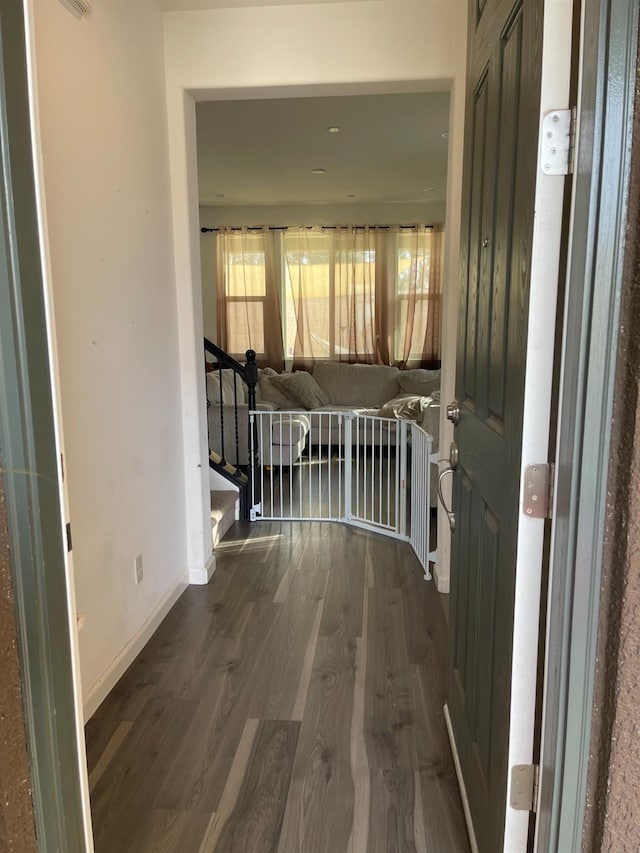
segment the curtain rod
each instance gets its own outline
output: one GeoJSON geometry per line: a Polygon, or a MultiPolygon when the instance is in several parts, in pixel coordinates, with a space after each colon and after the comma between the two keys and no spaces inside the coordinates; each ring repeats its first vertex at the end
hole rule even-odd
{"type": "MultiPolygon", "coordinates": [[[[415,230],[420,225],[398,225],[400,226],[381,225],[335,226],[322,225],[324,226],[299,226],[311,230],[318,227],[322,230],[337,230],[342,229],[347,230],[351,229],[362,230],[369,228],[373,229],[388,230],[393,227],[397,227],[406,230],[415,230]]],[[[199,231],[203,234],[221,231],[220,227],[201,227],[199,231]]],[[[266,230],[285,231],[296,226],[268,226],[266,230]]],[[[259,232],[264,230],[264,226],[251,226],[246,228],[247,231],[255,231],[259,232]]],[[[242,231],[244,227],[230,227],[230,231],[242,231]]],[[[424,225],[425,228],[432,229],[433,225],[424,225]]]]}

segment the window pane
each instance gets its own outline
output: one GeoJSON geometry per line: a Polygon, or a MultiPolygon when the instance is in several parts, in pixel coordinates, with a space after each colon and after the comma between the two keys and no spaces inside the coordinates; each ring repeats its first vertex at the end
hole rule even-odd
{"type": "Polygon", "coordinates": [[[408,295],[411,287],[415,281],[415,292],[419,294],[428,292],[430,275],[430,248],[431,232],[420,233],[409,232],[398,236],[397,263],[398,272],[397,279],[397,295],[408,295]]]}
{"type": "Polygon", "coordinates": [[[265,350],[264,339],[264,311],[262,301],[252,301],[228,300],[227,305],[227,327],[230,353],[236,355],[243,355],[249,349],[253,349],[259,354],[263,354],[265,350]]]}
{"type": "Polygon", "coordinates": [[[347,354],[360,357],[373,355],[375,351],[374,332],[375,305],[373,291],[366,293],[360,292],[348,296],[342,295],[336,296],[335,304],[336,328],[336,338],[335,355],[341,355],[347,354]]]}
{"type": "MultiPolygon", "coordinates": [[[[375,320],[375,267],[376,255],[374,247],[364,246],[371,238],[368,234],[355,234],[356,245],[342,247],[336,253],[334,314],[335,318],[335,355],[350,355],[360,358],[373,356],[375,350],[374,332],[375,320]]],[[[354,240],[353,235],[348,235],[347,239],[354,240]]]]}
{"type": "Polygon", "coordinates": [[[331,250],[331,235],[310,233],[297,234],[284,235],[286,303],[286,349],[288,357],[292,357],[296,351],[296,336],[301,335],[297,348],[305,357],[315,359],[328,358],[332,353],[330,314],[331,302],[331,272],[330,268],[331,250]]]}
{"type": "MultiPolygon", "coordinates": [[[[422,356],[429,310],[437,310],[438,296],[427,298],[417,299],[415,305],[414,321],[411,339],[410,359],[418,359],[422,356]]],[[[407,322],[408,299],[399,299],[398,304],[397,321],[395,341],[395,359],[402,361],[407,322]]]]}
{"type": "Polygon", "coordinates": [[[231,297],[259,297],[265,295],[266,286],[264,240],[262,235],[243,235],[227,235],[226,240],[227,251],[225,269],[227,295],[231,297]]]}

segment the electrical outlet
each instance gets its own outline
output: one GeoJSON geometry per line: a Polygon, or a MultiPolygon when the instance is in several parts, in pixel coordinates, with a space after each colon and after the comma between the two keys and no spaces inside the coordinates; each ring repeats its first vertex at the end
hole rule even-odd
{"type": "Polygon", "coordinates": [[[142,555],[140,554],[135,557],[134,561],[135,577],[135,581],[136,585],[140,583],[143,578],[143,574],[142,555]]]}

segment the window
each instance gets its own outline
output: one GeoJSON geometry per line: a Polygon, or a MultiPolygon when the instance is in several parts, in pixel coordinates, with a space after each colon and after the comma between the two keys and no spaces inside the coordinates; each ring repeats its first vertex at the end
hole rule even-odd
{"type": "Polygon", "coordinates": [[[297,349],[306,352],[312,360],[332,357],[335,349],[334,323],[331,308],[333,301],[333,280],[331,234],[322,232],[318,233],[297,230],[283,235],[283,254],[284,288],[286,308],[285,331],[285,351],[287,358],[293,358],[297,349]]]}
{"type": "Polygon", "coordinates": [[[238,229],[220,228],[217,239],[217,318],[218,344],[240,361],[244,361],[247,349],[255,350],[258,364],[262,366],[272,366],[279,369],[283,366],[283,348],[281,330],[280,289],[278,282],[276,245],[273,231],[269,229],[238,229]]]}
{"type": "Polygon", "coordinates": [[[434,236],[433,229],[418,228],[410,230],[401,230],[397,236],[396,251],[395,323],[394,346],[394,359],[399,362],[412,362],[437,359],[439,355],[440,308],[441,298],[440,273],[441,240],[439,233],[434,236]]]}
{"type": "Polygon", "coordinates": [[[223,233],[219,238],[223,245],[224,322],[226,329],[226,348],[234,357],[244,359],[245,350],[254,349],[259,356],[265,354],[265,302],[267,294],[265,246],[262,233],[252,234],[242,233],[223,233]]]}
{"type": "Polygon", "coordinates": [[[383,227],[325,227],[280,229],[275,233],[267,229],[221,229],[218,239],[218,327],[220,345],[241,361],[247,348],[255,349],[260,363],[281,369],[285,356],[296,368],[311,367],[316,360],[325,359],[418,365],[430,363],[439,358],[440,332],[440,284],[441,230],[416,226],[407,229],[383,227]]]}
{"type": "Polygon", "coordinates": [[[375,249],[366,246],[364,234],[353,230],[325,230],[295,229],[286,233],[283,238],[286,311],[285,324],[286,357],[312,362],[321,359],[344,359],[373,360],[375,353],[375,249]]]}

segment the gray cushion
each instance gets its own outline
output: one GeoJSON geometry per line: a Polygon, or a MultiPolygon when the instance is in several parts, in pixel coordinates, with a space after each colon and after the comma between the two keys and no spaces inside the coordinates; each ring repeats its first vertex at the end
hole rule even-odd
{"type": "Polygon", "coordinates": [[[417,368],[408,370],[400,371],[398,379],[401,389],[407,393],[425,397],[429,396],[440,387],[440,370],[435,370],[421,369],[417,368]]]}
{"type": "Polygon", "coordinates": [[[288,396],[274,384],[272,380],[277,377],[277,374],[270,375],[265,372],[259,377],[260,400],[264,402],[269,402],[275,404],[278,408],[287,409],[291,407],[293,400],[288,396]]]}
{"type": "Polygon", "coordinates": [[[345,363],[317,361],[314,367],[313,376],[326,395],[330,403],[358,406],[379,406],[396,395],[399,390],[398,378],[400,371],[395,367],[380,365],[357,365],[345,363]]]}
{"type": "Polygon", "coordinates": [[[297,371],[290,374],[282,374],[270,378],[271,383],[280,391],[292,399],[294,403],[300,405],[309,410],[325,405],[329,402],[327,396],[310,373],[303,371],[297,371]]]}
{"type": "Polygon", "coordinates": [[[219,404],[222,390],[222,403],[225,405],[234,405],[237,397],[238,404],[242,404],[246,402],[245,391],[246,385],[231,368],[211,371],[206,373],[207,399],[212,404],[219,404]]]}

